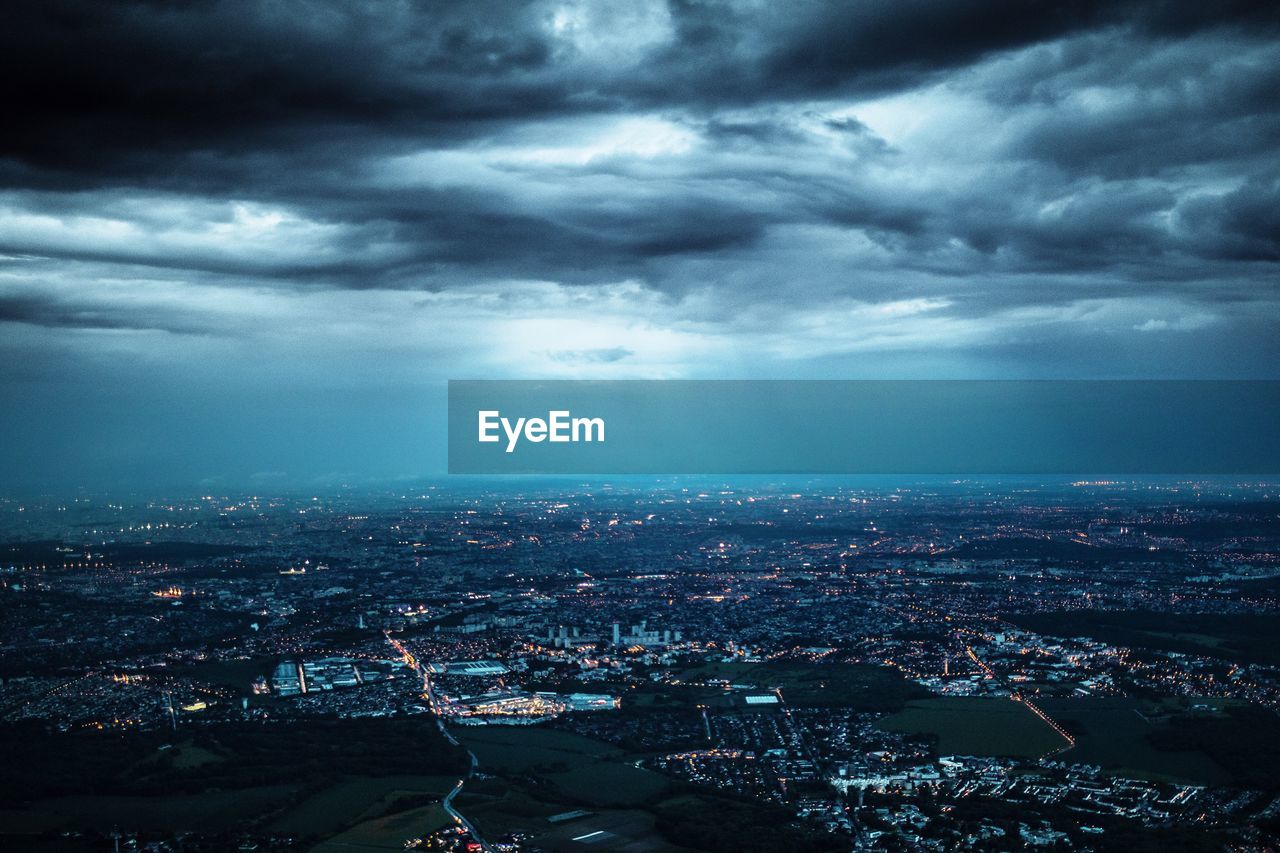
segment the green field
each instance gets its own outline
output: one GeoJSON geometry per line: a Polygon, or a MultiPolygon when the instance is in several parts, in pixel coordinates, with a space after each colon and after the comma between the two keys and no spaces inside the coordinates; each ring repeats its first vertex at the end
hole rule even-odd
{"type": "Polygon", "coordinates": [[[188,737],[171,745],[164,743],[164,748],[146,749],[137,760],[132,762],[124,768],[124,775],[132,777],[141,777],[151,773],[162,771],[166,768],[181,771],[189,770],[224,761],[226,757],[196,744],[188,737]]]}
{"type": "Polygon", "coordinates": [[[100,853],[102,848],[93,838],[81,837],[10,835],[0,834],[0,848],[8,853],[100,853]]]}
{"type": "Polygon", "coordinates": [[[224,761],[224,757],[202,747],[187,743],[173,747],[172,765],[175,769],[186,770],[224,761]]]}
{"type": "Polygon", "coordinates": [[[376,778],[358,777],[345,779],[306,798],[269,824],[273,831],[301,836],[325,837],[361,821],[380,816],[400,797],[433,795],[442,796],[457,782],[457,776],[389,776],[376,778]]]}
{"type": "MultiPolygon", "coordinates": [[[[455,802],[460,811],[490,840],[514,832],[530,833],[538,850],[573,851],[593,850],[604,851],[625,850],[631,853],[681,853],[685,849],[674,845],[655,830],[655,816],[651,811],[635,809],[600,809],[580,818],[561,823],[550,823],[546,817],[569,810],[566,805],[544,802],[523,791],[508,789],[502,796],[460,795],[455,802]]],[[[342,853],[335,849],[320,853],[342,853]]]]}
{"type": "Polygon", "coordinates": [[[289,805],[299,792],[298,786],[271,786],[238,790],[161,796],[138,796],[118,795],[53,797],[36,801],[23,809],[0,809],[0,823],[8,832],[25,833],[97,827],[118,824],[156,832],[201,831],[222,831],[229,827],[245,824],[282,807],[286,810],[268,825],[271,831],[303,837],[325,838],[355,825],[375,824],[402,797],[440,796],[455,784],[456,777],[424,776],[394,776],[378,778],[347,778],[289,805]]]}
{"type": "Polygon", "coordinates": [[[484,726],[456,729],[456,735],[463,744],[473,751],[486,771],[498,770],[512,772],[525,772],[564,763],[578,764],[621,753],[617,748],[601,741],[553,729],[529,726],[484,726]]]}
{"type": "Polygon", "coordinates": [[[535,842],[539,848],[554,851],[627,851],[631,853],[673,853],[682,849],[673,846],[655,831],[655,817],[649,812],[616,810],[599,812],[586,817],[556,826],[536,837],[535,842]]]}
{"type": "Polygon", "coordinates": [[[399,851],[404,849],[407,840],[423,836],[452,825],[453,821],[439,803],[412,809],[388,816],[362,822],[348,830],[312,848],[312,853],[379,853],[390,850],[399,851]]]}
{"type": "Polygon", "coordinates": [[[669,785],[665,777],[638,767],[623,759],[623,752],[610,744],[558,730],[534,727],[487,726],[458,731],[458,738],[477,755],[482,770],[487,773],[534,774],[551,781],[565,795],[576,801],[591,805],[634,805],[662,792],[669,785]]]}
{"type": "MultiPolygon", "coordinates": [[[[513,832],[526,832],[533,836],[531,843],[539,849],[554,851],[627,851],[631,853],[692,853],[699,850],[720,853],[767,853],[784,850],[793,853],[835,853],[848,848],[836,837],[812,833],[790,822],[788,812],[771,804],[746,802],[709,795],[688,793],[653,801],[641,809],[598,809],[583,817],[552,825],[546,817],[567,810],[567,806],[544,801],[525,790],[510,788],[494,793],[492,780],[479,786],[485,793],[461,794],[456,805],[489,839],[513,832]]],[[[341,853],[336,848],[321,853],[341,853]]]]}
{"type": "Polygon", "coordinates": [[[361,822],[428,805],[454,784],[468,764],[464,751],[449,744],[429,717],[397,719],[315,720],[275,724],[229,723],[186,729],[179,738],[168,732],[96,731],[49,732],[34,724],[0,727],[0,805],[0,826],[13,835],[66,830],[123,830],[217,833],[266,828],[316,842],[361,822]]]}
{"type": "Polygon", "coordinates": [[[609,761],[599,761],[577,767],[563,773],[554,773],[547,775],[561,791],[575,799],[593,805],[622,805],[640,803],[666,790],[669,784],[665,776],[628,764],[609,761]]]}
{"type": "MultiPolygon", "coordinates": [[[[1177,720],[1187,715],[1183,702],[1172,700],[1162,703],[1130,699],[1085,697],[1081,698],[1046,698],[1037,701],[1041,708],[1076,737],[1076,745],[1059,756],[1064,761],[1098,765],[1117,775],[1178,783],[1217,785],[1232,783],[1234,774],[1187,736],[1185,748],[1170,748],[1172,734],[1187,728],[1177,720]]],[[[909,703],[905,710],[882,719],[879,724],[887,730],[936,736],[940,754],[979,755],[1036,758],[1064,744],[1062,739],[1022,704],[1001,698],[962,697],[938,697],[909,703]]],[[[1225,744],[1226,749],[1249,734],[1216,732],[1210,746],[1225,744]]],[[[1233,717],[1225,714],[1209,715],[1219,729],[1231,729],[1233,717]]]]}
{"type": "Polygon", "coordinates": [[[562,802],[549,802],[539,799],[528,792],[494,780],[490,780],[480,785],[469,783],[454,801],[455,807],[473,823],[485,837],[492,838],[516,831],[522,831],[536,834],[547,830],[551,826],[545,818],[571,810],[577,806],[562,802]],[[483,789],[484,793],[475,793],[479,789],[483,789]]]}
{"type": "Polygon", "coordinates": [[[270,786],[237,790],[161,796],[108,795],[55,797],[38,800],[23,809],[0,809],[0,824],[8,832],[16,833],[71,829],[89,829],[119,825],[158,832],[197,831],[219,831],[252,819],[265,812],[284,804],[297,789],[293,786],[270,786]]]}
{"type": "Polygon", "coordinates": [[[1157,749],[1151,742],[1152,736],[1169,728],[1168,722],[1154,719],[1152,705],[1138,700],[1088,697],[1078,698],[1044,699],[1040,704],[1042,708],[1077,737],[1077,746],[1062,755],[1063,760],[1098,765],[1119,775],[1182,783],[1205,784],[1225,784],[1231,782],[1231,775],[1202,751],[1195,749],[1177,751],[1157,749]]]}
{"type": "Polygon", "coordinates": [[[1070,611],[1012,615],[1007,619],[1020,627],[1054,636],[1085,636],[1117,645],[1215,657],[1234,662],[1280,665],[1280,621],[1268,614],[1174,614],[1144,611],[1070,611]]]}
{"type": "Polygon", "coordinates": [[[849,849],[848,840],[826,833],[813,831],[791,821],[789,811],[771,803],[747,802],[706,794],[685,794],[657,803],[654,807],[656,829],[661,834],[691,848],[712,853],[772,853],[777,850],[792,853],[840,853],[849,849]]]}
{"type": "Polygon", "coordinates": [[[935,697],[909,702],[904,710],[882,719],[879,724],[884,729],[903,733],[932,735],[937,737],[939,754],[1037,758],[1064,744],[1064,740],[1021,703],[1004,698],[974,697],[935,697]]]}

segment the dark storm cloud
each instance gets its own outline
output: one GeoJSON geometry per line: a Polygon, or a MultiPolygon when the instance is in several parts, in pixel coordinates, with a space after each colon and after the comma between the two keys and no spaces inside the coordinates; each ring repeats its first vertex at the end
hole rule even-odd
{"type": "MultiPolygon", "coordinates": [[[[640,276],[666,288],[655,262],[752,248],[770,227],[803,221],[862,230],[909,265],[968,274],[995,265],[1035,270],[1152,260],[1174,249],[1220,257],[1266,252],[1267,236],[1230,231],[1250,227],[1228,216],[1177,214],[1181,228],[1212,231],[1172,238],[1155,224],[1180,204],[1173,187],[1086,187],[1045,221],[1016,202],[1042,190],[1069,195],[1077,179],[1156,175],[1213,159],[1239,162],[1244,178],[1261,187],[1277,174],[1254,162],[1280,142],[1280,118],[1266,102],[1280,84],[1280,63],[1242,62],[1232,47],[1266,47],[1278,15],[1261,4],[1091,3],[909,3],[671,3],[654,44],[631,62],[611,51],[557,38],[557,4],[492,2],[354,4],[206,2],[17,4],[0,40],[0,73],[19,121],[0,138],[4,180],[12,187],[141,187],[202,197],[258,199],[334,227],[322,256],[282,260],[161,246],[39,247],[0,234],[0,249],[348,287],[438,287],[480,277],[532,277],[573,282],[640,276]],[[530,123],[656,111],[685,116],[702,140],[679,175],[645,175],[602,160],[564,169],[566,188],[609,173],[628,183],[611,198],[606,184],[536,207],[512,198],[518,172],[485,186],[366,186],[359,171],[370,159],[427,150],[479,151],[530,123]],[[852,115],[822,119],[858,158],[816,173],[799,162],[738,161],[731,155],[794,149],[798,158],[820,156],[786,107],[818,99],[869,97],[954,80],[1009,112],[1003,173],[970,179],[967,192],[896,193],[858,180],[856,169],[895,161],[893,148],[852,115]],[[1143,96],[1107,109],[1076,109],[1070,98],[1123,77],[1143,96]],[[967,67],[1000,52],[1016,57],[981,80],[964,82],[967,67]],[[943,251],[956,240],[972,253],[943,251]]],[[[591,38],[595,29],[636,24],[604,18],[576,25],[591,38]]]]}
{"type": "Polygon", "coordinates": [[[1013,142],[1013,152],[1055,165],[1072,172],[1116,178],[1155,174],[1195,163],[1263,160],[1256,166],[1276,168],[1268,152],[1280,135],[1280,117],[1274,107],[1274,93],[1280,89],[1280,69],[1274,61],[1274,40],[1232,42],[1213,35],[1181,41],[1178,49],[1149,52],[1117,50],[1099,37],[1068,48],[1033,52],[1023,63],[1011,62],[1007,72],[994,76],[984,94],[1012,106],[1053,111],[1026,127],[1013,142]],[[1113,104],[1079,105],[1080,92],[1106,88],[1118,89],[1113,104]]]}
{"type": "Polygon", "coordinates": [[[1221,197],[1194,200],[1178,209],[1179,225],[1199,243],[1198,248],[1206,254],[1220,259],[1263,262],[1280,261],[1280,180],[1255,180],[1221,197]]]}
{"type": "Polygon", "coordinates": [[[560,101],[563,95],[537,81],[536,74],[549,61],[546,43],[526,32],[530,26],[518,4],[469,2],[422,4],[347,4],[220,2],[21,2],[12,9],[0,48],[0,69],[13,107],[24,118],[5,138],[4,151],[36,165],[77,169],[140,170],[157,156],[197,150],[307,148],[305,136],[343,137],[358,129],[440,128],[449,123],[535,113],[560,101]]]}
{"type": "Polygon", "coordinates": [[[0,39],[0,73],[11,109],[23,118],[0,142],[2,152],[30,165],[126,173],[153,172],[157,157],[311,150],[338,159],[344,142],[390,145],[484,135],[496,125],[540,116],[627,109],[725,105],[906,89],[989,54],[1093,29],[1113,33],[1112,38],[1175,37],[1243,25],[1256,36],[1275,26],[1280,15],[1257,3],[1190,4],[1147,2],[1028,3],[1010,0],[971,4],[924,0],[893,2],[755,4],[680,1],[670,6],[672,38],[636,65],[584,62],[555,41],[548,25],[554,5],[472,0],[424,3],[326,4],[295,0],[265,6],[245,0],[168,2],[52,2],[13,3],[0,39]]]}
{"type": "Polygon", "coordinates": [[[1088,4],[1070,4],[1047,15],[1024,3],[998,3],[973,13],[953,4],[820,4],[741,13],[730,3],[681,3],[672,8],[677,38],[649,67],[631,75],[584,80],[574,66],[557,67],[539,7],[512,3],[348,4],[213,2],[55,2],[14,4],[0,46],[0,69],[10,107],[24,117],[4,138],[4,152],[38,166],[143,170],[159,155],[205,150],[304,148],[330,137],[389,138],[425,133],[436,139],[484,132],[486,122],[644,101],[668,104],[673,93],[705,100],[751,100],[846,85],[887,70],[945,67],[991,49],[1051,36],[1102,16],[1088,4]]]}
{"type": "Polygon", "coordinates": [[[81,329],[159,331],[181,334],[195,334],[210,330],[188,318],[167,318],[153,314],[145,315],[109,303],[97,305],[81,303],[68,303],[44,294],[30,293],[18,295],[0,295],[0,323],[16,323],[56,329],[81,329]]]}

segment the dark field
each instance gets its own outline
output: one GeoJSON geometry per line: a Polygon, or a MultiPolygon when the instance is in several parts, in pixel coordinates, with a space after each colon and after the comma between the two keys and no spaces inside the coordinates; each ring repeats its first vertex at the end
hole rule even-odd
{"type": "Polygon", "coordinates": [[[929,696],[925,690],[888,667],[855,664],[788,662],[761,663],[708,663],[682,671],[679,677],[690,685],[704,685],[717,680],[764,691],[779,690],[785,703],[798,707],[846,707],[861,711],[897,711],[910,700],[929,696]]]}
{"type": "Polygon", "coordinates": [[[651,771],[635,767],[615,746],[570,733],[547,728],[487,726],[459,731],[459,739],[476,754],[486,772],[535,775],[548,781],[562,794],[574,801],[597,806],[625,806],[640,803],[664,791],[668,785],[666,778],[651,771]]]}
{"type": "Polygon", "coordinates": [[[464,754],[444,741],[431,718],[314,720],[299,724],[209,726],[190,733],[107,733],[90,731],[50,734],[35,726],[11,726],[0,732],[0,743],[7,760],[0,765],[0,827],[25,843],[32,834],[113,826],[129,830],[174,833],[191,831],[212,834],[254,830],[285,833],[316,842],[357,825],[426,806],[456,781],[467,766],[464,754]]]}
{"type": "Polygon", "coordinates": [[[1151,704],[1137,700],[1104,698],[1041,699],[1040,706],[1077,738],[1077,746],[1061,755],[1063,760],[1098,765],[1118,775],[1179,783],[1202,784],[1225,784],[1232,782],[1232,775],[1199,748],[1173,750],[1157,748],[1155,736],[1170,729],[1170,723],[1156,714],[1151,704]]]}
{"type": "Polygon", "coordinates": [[[905,709],[880,721],[879,725],[886,730],[935,736],[940,754],[1037,758],[1064,744],[1064,740],[1021,703],[1003,698],[969,697],[934,697],[910,702],[905,709]]]}
{"type": "Polygon", "coordinates": [[[406,841],[426,835],[451,825],[453,820],[439,803],[410,809],[387,816],[363,821],[314,847],[311,853],[376,853],[404,850],[406,841]]]}
{"type": "Polygon", "coordinates": [[[1228,661],[1280,665],[1280,620],[1269,614],[1176,614],[1141,611],[1074,611],[1015,615],[1007,618],[1018,626],[1045,634],[1064,637],[1087,636],[1106,643],[1212,657],[1228,661]]]}

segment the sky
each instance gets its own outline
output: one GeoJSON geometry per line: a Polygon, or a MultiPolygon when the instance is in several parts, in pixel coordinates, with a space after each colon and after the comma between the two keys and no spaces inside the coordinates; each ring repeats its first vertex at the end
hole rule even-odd
{"type": "Polygon", "coordinates": [[[7,108],[0,152],[0,494],[71,488],[249,487],[394,481],[442,472],[445,380],[486,378],[1280,378],[1280,7],[1265,3],[1087,2],[693,2],[686,0],[499,2],[19,2],[7,5],[0,37],[0,74],[7,108]]]}

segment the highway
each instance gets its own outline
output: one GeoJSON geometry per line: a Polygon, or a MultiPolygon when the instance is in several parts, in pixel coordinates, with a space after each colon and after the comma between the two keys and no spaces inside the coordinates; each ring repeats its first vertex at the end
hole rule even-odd
{"type": "Polygon", "coordinates": [[[998,680],[1001,684],[1010,689],[1010,694],[1009,698],[1024,705],[1034,714],[1064,740],[1064,744],[1043,755],[1040,760],[1045,760],[1073,748],[1076,744],[1075,738],[1028,697],[1021,694],[1010,686],[1007,681],[983,661],[979,657],[971,646],[966,644],[966,653],[976,663],[987,678],[998,680]]]}
{"type": "Polygon", "coordinates": [[[490,853],[491,848],[475,826],[453,806],[452,801],[463,788],[466,782],[471,779],[479,765],[478,759],[472,751],[464,747],[448,729],[439,714],[429,676],[420,663],[402,644],[393,638],[388,632],[383,632],[386,639],[423,680],[424,691],[439,730],[449,743],[466,751],[470,762],[466,775],[458,781],[442,801],[442,806],[453,819],[464,828],[485,853],[490,853]]]}
{"type": "MultiPolygon", "coordinates": [[[[470,762],[466,776],[458,781],[454,787],[442,800],[442,806],[453,819],[467,830],[470,835],[481,847],[487,853],[492,849],[478,831],[452,804],[453,799],[463,788],[465,784],[474,774],[478,766],[478,760],[473,752],[467,750],[470,762]]],[[[455,746],[462,746],[455,737],[450,733],[441,720],[437,717],[436,721],[443,735],[455,746]]]]}

